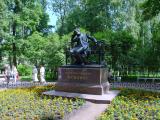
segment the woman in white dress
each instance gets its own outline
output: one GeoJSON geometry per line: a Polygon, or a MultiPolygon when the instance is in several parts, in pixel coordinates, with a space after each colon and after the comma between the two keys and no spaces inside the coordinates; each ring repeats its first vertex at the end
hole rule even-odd
{"type": "Polygon", "coordinates": [[[7,67],[6,65],[5,72],[5,77],[7,82],[7,86],[9,84],[11,75],[11,70],[9,64],[7,67]]]}
{"type": "Polygon", "coordinates": [[[12,69],[13,74],[13,78],[15,83],[17,82],[17,78],[18,72],[16,66],[13,66],[13,71],[12,69]]]}

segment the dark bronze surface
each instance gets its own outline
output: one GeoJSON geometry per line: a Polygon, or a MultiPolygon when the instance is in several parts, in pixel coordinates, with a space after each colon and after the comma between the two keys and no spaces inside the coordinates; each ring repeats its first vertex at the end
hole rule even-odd
{"type": "Polygon", "coordinates": [[[58,81],[56,85],[56,90],[60,91],[69,92],[81,93],[92,94],[102,94],[107,93],[109,88],[108,79],[108,72],[106,68],[72,68],[71,67],[69,68],[60,67],[58,71],[58,81]]]}

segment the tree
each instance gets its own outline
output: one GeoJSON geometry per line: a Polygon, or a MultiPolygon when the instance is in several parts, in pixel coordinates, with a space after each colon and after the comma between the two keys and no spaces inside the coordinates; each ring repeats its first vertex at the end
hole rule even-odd
{"type": "Polygon", "coordinates": [[[65,23],[65,19],[68,14],[72,9],[74,5],[75,1],[73,0],[55,0],[50,4],[52,4],[52,8],[53,12],[57,15],[60,22],[59,21],[58,32],[61,36],[63,35],[65,30],[64,29],[65,25],[64,27],[65,23]]]}
{"type": "Polygon", "coordinates": [[[11,38],[9,34],[9,29],[8,25],[9,27],[10,18],[10,14],[8,10],[8,7],[5,1],[1,0],[3,1],[0,1],[0,67],[3,67],[5,63],[5,61],[3,61],[3,58],[7,52],[8,48],[10,48],[8,45],[6,41],[6,40],[11,38]],[[7,48],[6,45],[6,43],[7,44],[7,48]]]}
{"type": "Polygon", "coordinates": [[[143,12],[143,19],[146,20],[152,19],[153,17],[157,16],[160,12],[160,1],[158,0],[147,0],[142,4],[143,12]]]}
{"type": "MultiPolygon", "coordinates": [[[[57,70],[58,66],[63,65],[65,60],[64,57],[63,47],[64,41],[63,43],[59,36],[60,35],[55,34],[51,34],[46,37],[45,35],[44,37],[42,33],[35,32],[30,36],[28,37],[25,43],[25,54],[26,58],[25,61],[30,61],[31,63],[36,65],[45,64],[45,65],[47,69],[47,73],[49,70],[52,74],[54,73],[54,77],[55,77],[57,70]]],[[[51,75],[52,76],[53,78],[53,75],[51,75]]]]}
{"type": "MultiPolygon", "coordinates": [[[[109,5],[110,1],[108,0],[100,0],[102,1],[96,0],[77,0],[76,2],[72,4],[72,7],[70,7],[68,14],[66,14],[63,20],[64,21],[63,24],[64,33],[68,33],[72,31],[76,26],[84,28],[92,33],[99,32],[97,31],[102,31],[108,28],[111,28],[111,22],[109,10],[109,5]]],[[[62,26],[59,26],[59,28],[62,28],[62,26]]]]}
{"type": "Polygon", "coordinates": [[[107,61],[108,63],[112,65],[112,67],[116,69],[116,68],[120,66],[123,67],[121,66],[126,66],[130,64],[129,59],[132,56],[129,56],[129,54],[132,49],[135,45],[135,40],[133,36],[131,35],[126,31],[120,31],[116,32],[110,31],[106,31],[102,32],[99,32],[95,34],[96,37],[102,40],[105,40],[106,44],[107,44],[109,49],[108,50],[107,55],[109,59],[111,55],[111,61],[107,61]]]}
{"type": "Polygon", "coordinates": [[[92,33],[99,32],[97,31],[102,31],[108,29],[112,28],[111,27],[111,23],[110,10],[109,5],[110,7],[110,0],[100,0],[102,1],[96,0],[83,0],[82,4],[85,4],[81,6],[84,6],[83,11],[85,22],[83,27],[92,33]]]}
{"type": "Polygon", "coordinates": [[[26,57],[26,61],[28,57],[28,61],[29,61],[33,64],[37,65],[41,63],[43,63],[45,56],[45,48],[44,50],[46,43],[47,45],[47,40],[44,38],[42,33],[35,32],[30,36],[28,37],[24,45],[25,49],[25,55],[27,58],[26,57]]]}
{"type": "Polygon", "coordinates": [[[8,12],[10,13],[9,26],[10,39],[6,39],[6,40],[10,45],[11,43],[12,49],[11,47],[11,52],[13,56],[13,64],[17,65],[17,57],[18,53],[21,54],[21,47],[23,47],[23,38],[24,39],[30,35],[35,31],[36,31],[36,27],[39,25],[40,17],[42,14],[42,7],[39,2],[40,1],[36,1],[28,0],[29,1],[21,0],[23,1],[17,0],[8,0],[10,1],[6,1],[7,9],[8,7],[8,12]],[[20,44],[21,42],[22,44],[20,44]]]}
{"type": "Polygon", "coordinates": [[[51,31],[51,29],[55,26],[48,25],[49,20],[49,16],[47,12],[46,12],[48,5],[48,4],[47,0],[40,0],[40,2],[42,9],[41,7],[42,11],[42,14],[38,17],[40,17],[39,23],[36,28],[36,29],[38,32],[42,32],[44,35],[48,35],[51,31]]]}

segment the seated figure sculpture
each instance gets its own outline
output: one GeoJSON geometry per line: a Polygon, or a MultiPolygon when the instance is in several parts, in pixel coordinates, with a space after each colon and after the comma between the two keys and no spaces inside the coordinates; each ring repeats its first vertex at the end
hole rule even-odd
{"type": "Polygon", "coordinates": [[[71,48],[70,52],[72,59],[72,64],[78,65],[82,65],[86,64],[85,57],[87,57],[87,56],[89,49],[89,41],[87,40],[90,40],[94,42],[96,44],[97,44],[97,40],[94,38],[86,34],[80,33],[79,29],[75,29],[72,36],[71,41],[71,48]]]}

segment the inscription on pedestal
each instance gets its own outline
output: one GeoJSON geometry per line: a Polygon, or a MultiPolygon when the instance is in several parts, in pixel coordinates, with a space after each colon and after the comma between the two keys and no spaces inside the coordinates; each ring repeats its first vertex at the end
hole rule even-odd
{"type": "Polygon", "coordinates": [[[79,71],[81,70],[71,69],[63,69],[63,68],[59,70],[62,72],[60,72],[62,75],[60,79],[64,79],[70,80],[70,79],[78,81],[76,80],[84,80],[84,81],[89,79],[92,74],[92,71],[83,70],[79,71]],[[65,75],[65,78],[64,77],[65,75]]]}
{"type": "Polygon", "coordinates": [[[84,83],[98,84],[102,83],[107,82],[107,74],[106,69],[102,68],[59,68],[59,74],[58,81],[61,82],[69,82],[84,83]]]}
{"type": "Polygon", "coordinates": [[[109,91],[109,87],[107,70],[104,68],[71,68],[72,67],[67,68],[61,67],[58,71],[58,81],[55,86],[55,88],[57,91],[72,92],[78,93],[91,94],[104,94],[108,92],[109,91]]]}

